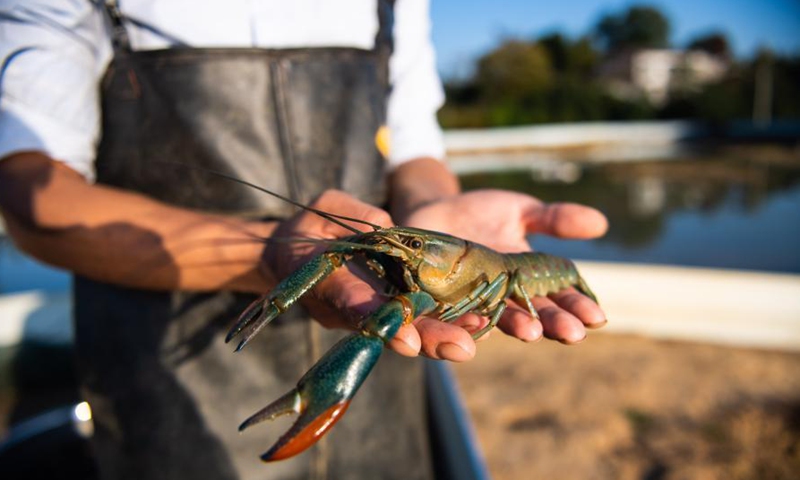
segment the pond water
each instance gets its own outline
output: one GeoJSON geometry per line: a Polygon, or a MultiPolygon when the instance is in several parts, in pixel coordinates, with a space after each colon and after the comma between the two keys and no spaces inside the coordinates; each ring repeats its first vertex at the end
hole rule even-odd
{"type": "Polygon", "coordinates": [[[573,163],[546,164],[516,171],[471,174],[461,177],[466,188],[506,188],[531,194],[549,202],[556,201],[580,202],[600,209],[609,217],[610,227],[606,237],[593,241],[566,241],[540,236],[530,239],[534,248],[554,254],[577,259],[695,266],[800,273],[800,163],[794,154],[789,157],[756,152],[749,155],[730,155],[723,159],[715,156],[687,159],[593,165],[573,163]]]}
{"type": "Polygon", "coordinates": [[[60,292],[67,291],[71,284],[71,277],[67,272],[47,266],[34,260],[18,251],[7,237],[0,236],[0,294],[11,293],[33,290],[42,290],[50,292],[60,292]]]}
{"type": "MultiPolygon", "coordinates": [[[[572,201],[594,206],[606,214],[610,222],[609,232],[604,238],[593,241],[567,241],[543,237],[531,238],[535,249],[576,259],[714,267],[794,273],[800,273],[800,162],[797,151],[756,150],[743,153],[739,151],[687,159],[599,164],[559,161],[544,162],[501,173],[477,173],[461,176],[465,188],[504,188],[528,193],[547,201],[572,201]]],[[[69,288],[71,278],[64,272],[41,265],[18,252],[8,240],[0,236],[0,294],[36,289],[63,291],[69,288]]]]}

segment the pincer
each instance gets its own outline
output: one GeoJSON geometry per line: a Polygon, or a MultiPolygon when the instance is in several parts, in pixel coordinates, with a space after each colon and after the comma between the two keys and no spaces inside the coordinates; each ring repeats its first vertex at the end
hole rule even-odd
{"type": "Polygon", "coordinates": [[[434,311],[437,302],[428,294],[423,292],[412,292],[399,295],[382,306],[363,321],[360,331],[350,335],[339,342],[318,361],[299,381],[296,387],[243,422],[238,429],[242,431],[255,424],[287,414],[295,413],[299,415],[294,424],[261,458],[266,462],[281,460],[302,452],[318,441],[345,413],[352,399],[379,359],[385,344],[393,338],[401,326],[410,322],[416,317],[434,311]]]}

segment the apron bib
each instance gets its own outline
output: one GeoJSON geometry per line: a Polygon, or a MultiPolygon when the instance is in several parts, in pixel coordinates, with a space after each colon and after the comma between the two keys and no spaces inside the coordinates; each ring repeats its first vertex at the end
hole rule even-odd
{"type": "MultiPolygon", "coordinates": [[[[253,297],[237,293],[155,292],[130,289],[78,277],[74,279],[76,348],[84,395],[92,406],[95,425],[93,443],[103,478],[169,479],[302,478],[428,478],[432,477],[426,422],[422,362],[387,352],[353,401],[345,418],[316,446],[294,459],[264,465],[258,458],[294,420],[282,418],[239,435],[237,427],[242,420],[288,390],[343,333],[321,329],[299,306],[278,318],[237,355],[222,341],[227,330],[253,297]]],[[[392,9],[381,8],[381,27],[374,51],[343,48],[275,50],[249,49],[183,49],[131,52],[118,15],[115,24],[115,56],[102,82],[103,133],[96,163],[98,183],[141,193],[170,204],[203,211],[276,218],[290,216],[295,208],[257,191],[201,172],[160,162],[173,162],[199,166],[233,175],[306,203],[327,188],[341,189],[378,206],[385,201],[385,163],[375,147],[374,136],[385,118],[392,9]]]]}

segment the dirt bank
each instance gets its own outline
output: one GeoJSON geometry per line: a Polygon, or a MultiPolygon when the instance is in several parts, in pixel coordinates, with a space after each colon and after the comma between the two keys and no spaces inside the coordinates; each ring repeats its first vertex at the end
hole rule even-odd
{"type": "Polygon", "coordinates": [[[496,333],[480,345],[477,359],[454,368],[494,479],[500,480],[542,478],[561,479],[789,479],[800,473],[800,354],[772,352],[663,341],[619,335],[593,334],[579,346],[568,347],[549,341],[528,345],[496,333]]]}

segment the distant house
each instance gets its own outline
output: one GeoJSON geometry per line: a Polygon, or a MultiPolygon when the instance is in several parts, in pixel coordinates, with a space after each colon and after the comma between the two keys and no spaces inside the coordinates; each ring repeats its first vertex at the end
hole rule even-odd
{"type": "Polygon", "coordinates": [[[729,63],[722,58],[700,50],[639,49],[624,51],[613,55],[603,62],[598,71],[598,77],[606,83],[613,94],[623,98],[633,99],[643,96],[656,105],[662,105],[668,100],[671,93],[677,91],[690,91],[708,83],[721,79],[728,71],[729,63]]]}

